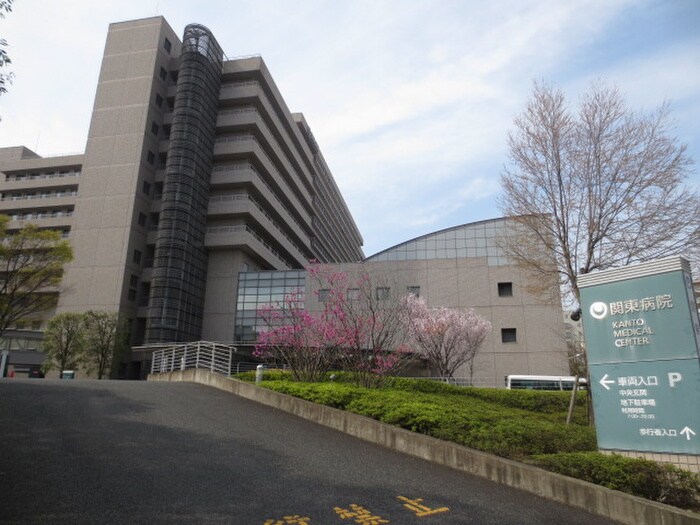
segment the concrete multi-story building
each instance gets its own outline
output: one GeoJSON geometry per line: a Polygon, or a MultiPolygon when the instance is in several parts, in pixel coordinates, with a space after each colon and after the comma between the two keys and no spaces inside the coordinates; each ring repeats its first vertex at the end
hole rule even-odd
{"type": "MultiPolygon", "coordinates": [[[[477,385],[501,386],[506,374],[563,374],[567,370],[561,308],[557,293],[545,300],[528,292],[528,278],[504,256],[498,240],[510,234],[507,220],[499,219],[460,226],[408,241],[364,260],[362,238],[302,114],[290,112],[260,56],[228,60],[212,34],[202,25],[188,25],[181,41],[162,17],[111,24],[109,30],[84,154],[44,158],[22,146],[0,148],[0,212],[10,216],[10,232],[28,223],[60,231],[73,247],[75,259],[67,265],[55,308],[15,328],[10,335],[26,342],[23,350],[34,351],[44,322],[57,312],[99,310],[118,312],[130,322],[132,345],[202,340],[228,342],[250,350],[260,329],[259,306],[282,299],[285,290],[304,289],[309,308],[317,307],[314,285],[303,270],[311,260],[337,265],[337,269],[355,275],[366,272],[382,282],[383,294],[415,293],[425,297],[429,305],[473,309],[490,320],[495,328],[476,360],[472,378],[477,385]]],[[[145,351],[119,374],[131,377],[143,376],[142,362],[150,357],[145,351]]],[[[36,355],[26,363],[36,364],[36,355]]]]}
{"type": "Polygon", "coordinates": [[[84,154],[45,159],[24,147],[0,148],[1,212],[11,216],[10,231],[30,222],[61,231],[74,248],[74,261],[66,267],[56,311],[108,310],[121,312],[131,322],[133,343],[203,339],[231,341],[233,333],[238,272],[301,268],[311,259],[326,262],[360,261],[363,257],[362,238],[302,114],[290,112],[260,56],[228,60],[212,34],[201,25],[188,25],[181,41],[162,16],[110,24],[84,154]]]}

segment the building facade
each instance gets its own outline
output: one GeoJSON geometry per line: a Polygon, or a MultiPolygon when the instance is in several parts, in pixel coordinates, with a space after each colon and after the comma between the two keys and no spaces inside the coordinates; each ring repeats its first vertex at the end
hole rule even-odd
{"type": "MultiPolygon", "coordinates": [[[[316,285],[303,269],[313,260],[352,275],[369,274],[392,297],[412,292],[425,298],[432,307],[473,308],[492,322],[494,329],[475,361],[472,383],[485,386],[502,386],[506,374],[563,374],[567,368],[559,293],[545,299],[528,292],[528,278],[504,256],[498,240],[511,234],[507,221],[500,219],[459,226],[408,241],[364,260],[360,234],[303,115],[289,111],[261,57],[227,58],[211,32],[197,23],[186,27],[181,40],[162,17],[115,23],[109,27],[84,154],[44,158],[22,146],[0,148],[0,213],[10,216],[10,233],[29,223],[60,231],[73,247],[74,259],[66,268],[55,308],[14,328],[4,348],[32,356],[47,320],[58,312],[117,311],[130,322],[132,346],[202,340],[234,343],[250,350],[260,329],[259,306],[280,301],[288,291],[305,290],[308,308],[318,308],[316,285]]],[[[143,377],[142,355],[121,372],[122,377],[143,377]]]]}
{"type": "Polygon", "coordinates": [[[240,271],[302,269],[310,259],[325,262],[355,262],[363,259],[362,238],[302,114],[290,112],[261,57],[228,60],[212,33],[200,24],[188,25],[181,41],[162,16],[113,24],[109,27],[85,151],[83,155],[43,158],[23,146],[0,149],[0,212],[10,216],[9,231],[16,230],[28,223],[61,231],[74,248],[74,261],[67,266],[56,309],[34,321],[37,329],[55,312],[97,310],[118,311],[131,321],[132,343],[203,340],[230,341],[233,337],[237,284],[240,271]]]}
{"type": "MultiPolygon", "coordinates": [[[[507,237],[516,233],[507,219],[496,219],[463,225],[436,232],[405,242],[374,255],[359,263],[333,264],[332,271],[348,273],[350,282],[357,282],[361,276],[367,276],[373,288],[370,292],[388,300],[396,300],[409,293],[422,296],[431,307],[470,308],[491,322],[493,329],[475,358],[473,368],[464,365],[455,375],[459,383],[503,388],[505,376],[511,374],[542,375],[569,375],[569,366],[566,350],[566,334],[557,282],[553,281],[549,286],[537,286],[553,292],[545,295],[531,291],[529,284],[532,278],[508,259],[502,248],[507,237]]],[[[265,325],[258,312],[262,306],[282,302],[285,294],[303,291],[306,307],[312,310],[321,308],[319,291],[323,285],[303,271],[250,272],[239,275],[235,337],[238,347],[250,346],[265,325]]],[[[409,373],[419,375],[432,375],[429,369],[420,370],[414,367],[409,373]]],[[[347,289],[347,297],[351,296],[353,289],[347,289]]]]}

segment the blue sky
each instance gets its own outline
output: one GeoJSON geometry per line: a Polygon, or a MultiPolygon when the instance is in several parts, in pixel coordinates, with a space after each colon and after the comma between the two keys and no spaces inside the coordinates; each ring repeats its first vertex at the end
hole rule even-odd
{"type": "MultiPolygon", "coordinates": [[[[700,163],[700,0],[481,1],[391,0],[206,1],[149,0],[112,2],[16,0],[15,10],[0,22],[0,37],[8,39],[16,80],[9,93],[0,97],[0,146],[23,144],[43,155],[77,152],[84,148],[108,23],[162,14],[179,34],[187,23],[198,22],[210,27],[229,57],[261,53],[291,110],[304,113],[364,237],[367,256],[410,238],[454,225],[498,216],[499,175],[507,160],[506,141],[514,116],[523,108],[535,78],[549,81],[567,91],[573,104],[594,78],[617,84],[635,110],[650,110],[670,100],[678,139],[688,145],[691,155],[700,163]]],[[[697,165],[692,175],[693,184],[700,182],[697,165]]]]}

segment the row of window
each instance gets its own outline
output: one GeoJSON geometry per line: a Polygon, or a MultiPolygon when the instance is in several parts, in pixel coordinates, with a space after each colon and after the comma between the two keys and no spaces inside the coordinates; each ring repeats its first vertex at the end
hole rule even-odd
{"type": "Polygon", "coordinates": [[[6,175],[5,180],[7,182],[28,180],[47,179],[62,177],[80,176],[80,171],[61,170],[63,171],[55,172],[33,173],[26,174],[6,175]]]}
{"type": "Polygon", "coordinates": [[[163,154],[159,155],[159,162],[157,168],[156,165],[156,154],[152,150],[148,150],[147,155],[147,161],[149,165],[156,167],[157,169],[161,169],[165,168],[167,159],[167,154],[163,154]]]}
{"type": "MultiPolygon", "coordinates": [[[[146,160],[149,165],[158,168],[164,168],[165,164],[165,155],[158,155],[158,166],[156,166],[156,153],[150,149],[147,152],[146,160]]],[[[128,294],[129,300],[135,301],[137,297],[138,276],[132,274],[128,294]]],[[[140,267],[142,262],[143,256],[142,250],[134,249],[132,257],[132,263],[140,267]]],[[[141,190],[144,195],[151,196],[152,184],[149,180],[143,180],[141,190]]],[[[147,224],[147,215],[143,212],[139,211],[138,218],[138,225],[145,228],[147,224]]],[[[161,127],[158,123],[152,120],[150,131],[157,138],[161,127]]],[[[155,104],[157,108],[162,109],[164,99],[161,94],[155,93],[155,104]]],[[[170,54],[172,48],[172,44],[169,39],[165,38],[163,45],[166,52],[170,54]]],[[[168,73],[164,67],[160,67],[159,76],[162,81],[167,81],[168,73]]],[[[153,261],[153,257],[146,258],[146,267],[152,266],[153,261]]],[[[156,183],[160,188],[156,187],[156,194],[162,193],[162,183],[156,183]]],[[[157,220],[153,222],[157,223],[157,220]]]]}
{"type": "MultiPolygon", "coordinates": [[[[501,343],[517,343],[517,328],[501,328],[501,343]]],[[[498,282],[498,294],[502,297],[509,297],[513,295],[513,291],[512,282],[498,282]]],[[[377,300],[388,300],[390,297],[390,287],[377,287],[375,290],[375,296],[377,300]]],[[[346,293],[347,301],[354,301],[359,300],[361,291],[357,288],[349,288],[346,293]]],[[[330,289],[320,289],[318,292],[318,298],[319,302],[327,302],[330,297],[330,289]]],[[[420,286],[408,286],[406,290],[408,294],[412,294],[418,297],[420,296],[420,286]]]]}
{"type": "MultiPolygon", "coordinates": [[[[375,290],[375,298],[378,300],[388,300],[390,297],[390,287],[377,287],[375,290]]],[[[360,299],[360,288],[349,288],[346,292],[346,297],[348,301],[355,301],[360,299]]],[[[330,289],[319,289],[317,294],[319,302],[327,302],[330,297],[330,289]]],[[[406,288],[407,294],[412,294],[420,297],[420,286],[409,286],[406,288]]]]}
{"type": "Polygon", "coordinates": [[[406,242],[369,258],[370,261],[418,260],[472,257],[489,257],[488,265],[499,265],[507,262],[505,255],[499,244],[499,239],[509,234],[503,220],[496,220],[483,223],[465,225],[442,232],[433,234],[406,242]]]}
{"type": "Polygon", "coordinates": [[[11,217],[12,220],[27,220],[48,218],[61,217],[69,217],[73,215],[73,209],[67,209],[65,210],[42,210],[26,213],[20,213],[12,214],[11,217]]]}
{"type": "MultiPolygon", "coordinates": [[[[498,293],[499,297],[513,297],[513,286],[512,282],[498,282],[498,293]]],[[[390,296],[390,287],[377,287],[375,291],[375,298],[378,300],[388,300],[390,296]]],[[[356,288],[349,288],[346,294],[347,300],[358,300],[360,290],[356,288]]],[[[319,302],[327,302],[330,295],[330,289],[320,289],[318,292],[318,298],[319,302]]],[[[406,293],[420,297],[420,286],[406,286],[406,293]]]]}
{"type": "Polygon", "coordinates": [[[45,191],[35,192],[11,193],[4,193],[2,196],[2,201],[14,201],[21,200],[42,199],[59,197],[76,196],[78,193],[77,189],[69,190],[45,191]]]}
{"type": "MultiPolygon", "coordinates": [[[[139,276],[131,273],[127,295],[129,301],[136,301],[138,294],[139,276]]],[[[143,252],[138,249],[134,249],[132,256],[132,263],[140,268],[143,258],[143,252]]],[[[156,153],[150,149],[147,152],[146,162],[151,166],[156,167],[156,153]]],[[[150,196],[152,189],[152,183],[148,180],[143,180],[141,190],[143,194],[150,196]]],[[[160,125],[156,121],[152,120],[150,130],[153,135],[157,138],[161,129],[160,125]]],[[[143,212],[139,211],[138,216],[138,225],[145,228],[147,223],[147,215],[143,212]]],[[[164,99],[161,94],[155,93],[155,104],[157,108],[162,109],[164,99]]],[[[165,51],[170,55],[172,48],[172,42],[167,38],[165,38],[163,44],[165,51]]],[[[160,67],[159,76],[162,81],[167,81],[168,77],[168,72],[164,67],[160,67]]],[[[159,163],[158,168],[163,168],[165,165],[165,160],[163,156],[159,155],[159,163]]],[[[146,266],[151,266],[153,261],[153,256],[147,256],[146,261],[146,266]]],[[[162,184],[160,184],[160,192],[158,192],[159,187],[156,187],[156,193],[162,193],[162,184]]],[[[147,247],[149,254],[152,248],[147,247]]],[[[147,298],[148,291],[144,292],[147,298]]]]}
{"type": "Polygon", "coordinates": [[[131,273],[128,294],[128,301],[135,301],[137,297],[137,290],[139,279],[137,275],[131,273]]]}

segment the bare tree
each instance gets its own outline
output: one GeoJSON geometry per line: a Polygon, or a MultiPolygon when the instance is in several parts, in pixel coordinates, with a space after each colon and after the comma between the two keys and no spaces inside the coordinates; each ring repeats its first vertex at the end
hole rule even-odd
{"type": "Polygon", "coordinates": [[[694,252],[700,245],[700,196],[683,185],[693,163],[686,150],[671,134],[672,124],[667,103],[647,115],[633,111],[616,88],[596,83],[582,96],[577,113],[571,111],[562,91],[541,83],[535,83],[532,95],[524,111],[515,120],[515,130],[509,134],[510,165],[505,168],[501,178],[503,190],[500,206],[503,213],[516,221],[517,233],[504,247],[509,255],[525,268],[542,278],[556,276],[570,303],[579,303],[577,275],[671,255],[694,252]],[[556,264],[550,259],[553,252],[556,264]]]}
{"type": "Polygon", "coordinates": [[[57,298],[57,287],[61,280],[63,272],[63,266],[72,259],[72,250],[67,241],[62,240],[59,232],[39,229],[31,224],[11,235],[6,235],[6,226],[9,219],[5,216],[0,216],[0,272],[0,337],[10,327],[19,321],[53,307],[57,298]]]}

